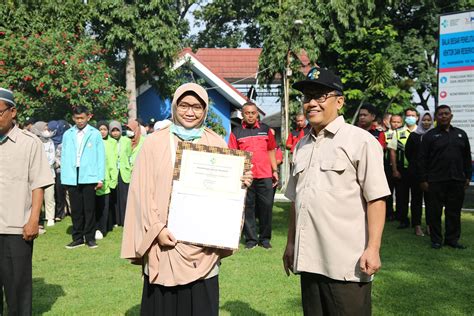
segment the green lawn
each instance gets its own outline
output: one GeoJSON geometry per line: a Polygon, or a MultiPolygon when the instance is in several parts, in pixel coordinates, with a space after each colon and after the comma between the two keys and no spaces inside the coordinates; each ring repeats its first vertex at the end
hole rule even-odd
{"type": "MultiPolygon", "coordinates": [[[[117,229],[100,242],[98,249],[81,248],[70,250],[63,248],[70,240],[71,222],[67,219],[51,228],[35,242],[33,265],[33,314],[54,315],[138,315],[142,282],[139,268],[119,258],[121,229],[117,229]]],[[[466,250],[447,249],[433,250],[429,247],[429,237],[416,237],[411,230],[396,231],[396,223],[387,223],[385,230],[382,251],[383,268],[374,281],[373,292],[373,315],[466,315],[474,313],[473,287],[474,281],[474,213],[462,213],[462,242],[470,248],[466,250]]],[[[287,277],[282,269],[281,258],[286,240],[286,224],[288,204],[278,202],[274,208],[274,226],[273,249],[265,250],[260,247],[252,250],[241,250],[231,257],[223,260],[220,276],[220,302],[222,315],[301,315],[301,307],[298,277],[287,277]]]]}

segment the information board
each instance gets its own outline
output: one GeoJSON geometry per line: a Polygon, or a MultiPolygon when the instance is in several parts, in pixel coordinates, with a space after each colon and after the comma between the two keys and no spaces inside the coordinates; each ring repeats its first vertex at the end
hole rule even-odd
{"type": "Polygon", "coordinates": [[[473,149],[474,143],[474,11],[464,11],[466,12],[453,13],[440,16],[439,25],[439,53],[438,76],[438,104],[448,104],[452,109],[453,115],[452,125],[464,129],[468,135],[471,146],[471,152],[473,162],[474,160],[474,153],[473,149]]]}

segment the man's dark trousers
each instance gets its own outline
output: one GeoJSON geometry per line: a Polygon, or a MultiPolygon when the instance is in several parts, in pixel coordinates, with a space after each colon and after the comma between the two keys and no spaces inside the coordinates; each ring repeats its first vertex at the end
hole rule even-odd
{"type": "Polygon", "coordinates": [[[395,182],[396,208],[397,212],[397,216],[401,224],[405,224],[409,225],[410,221],[408,217],[410,197],[410,191],[411,193],[411,208],[412,226],[419,225],[421,224],[422,202],[422,192],[418,184],[409,173],[406,168],[400,168],[399,170],[401,174],[401,179],[396,179],[395,182]]]}
{"type": "Polygon", "coordinates": [[[271,238],[272,226],[273,189],[272,184],[272,178],[262,178],[260,179],[254,179],[251,186],[248,188],[246,197],[245,210],[244,235],[247,244],[253,244],[255,245],[259,242],[269,242],[271,238]],[[256,223],[256,217],[259,221],[259,237],[257,236],[256,223]]]}
{"type": "MultiPolygon", "coordinates": [[[[32,263],[33,241],[24,241],[21,235],[0,234],[0,285],[3,285],[3,289],[5,294],[8,311],[8,315],[32,315],[32,263]]],[[[3,295],[0,295],[0,300],[3,300],[3,295]]],[[[3,312],[0,309],[0,314],[3,312]]]]}
{"type": "Polygon", "coordinates": [[[429,206],[430,236],[432,242],[441,244],[443,239],[442,234],[441,222],[443,207],[445,208],[445,238],[444,240],[446,244],[456,244],[460,238],[461,230],[461,211],[464,199],[465,192],[464,189],[464,182],[458,181],[444,181],[442,182],[430,182],[428,194],[429,196],[429,206]]]}
{"type": "Polygon", "coordinates": [[[301,272],[301,288],[303,311],[305,316],[345,315],[371,316],[371,282],[350,282],[334,280],[322,275],[313,273],[301,272]]]}
{"type": "Polygon", "coordinates": [[[96,199],[96,195],[95,188],[97,184],[79,184],[76,186],[68,186],[68,191],[70,196],[71,214],[73,226],[72,235],[73,241],[80,240],[84,237],[86,241],[95,241],[96,219],[95,213],[96,199]]]}
{"type": "Polygon", "coordinates": [[[395,189],[396,211],[397,220],[399,220],[401,224],[409,224],[408,214],[409,200],[409,191],[410,185],[408,177],[407,169],[403,168],[398,168],[401,175],[401,179],[394,179],[395,189]]]}

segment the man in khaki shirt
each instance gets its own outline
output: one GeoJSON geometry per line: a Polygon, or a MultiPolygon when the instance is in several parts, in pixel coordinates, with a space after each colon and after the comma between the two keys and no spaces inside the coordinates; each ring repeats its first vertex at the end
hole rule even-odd
{"type": "Polygon", "coordinates": [[[54,183],[50,168],[41,141],[30,132],[19,129],[14,123],[17,111],[12,92],[0,87],[0,314],[3,310],[3,288],[5,293],[8,315],[31,315],[32,297],[32,260],[33,240],[38,236],[39,228],[39,218],[43,197],[44,188],[54,183]]]}
{"type": "Polygon", "coordinates": [[[343,117],[337,115],[344,103],[343,90],[341,80],[329,70],[315,67],[309,71],[307,79],[293,84],[294,88],[304,93],[304,112],[312,128],[311,133],[301,139],[295,149],[293,159],[294,166],[285,195],[292,201],[286,250],[283,257],[284,267],[289,276],[289,271],[301,274],[302,305],[305,315],[321,315],[336,314],[371,315],[371,283],[373,276],[381,267],[379,252],[385,217],[385,198],[390,192],[384,174],[382,147],[372,135],[366,131],[345,123],[343,117]]]}

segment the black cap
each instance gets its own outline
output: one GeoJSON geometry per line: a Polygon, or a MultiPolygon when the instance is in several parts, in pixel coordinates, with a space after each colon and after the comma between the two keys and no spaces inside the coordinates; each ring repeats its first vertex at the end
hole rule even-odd
{"type": "Polygon", "coordinates": [[[308,72],[306,79],[295,83],[291,86],[295,89],[301,91],[305,90],[313,86],[323,86],[331,88],[342,93],[343,91],[343,86],[340,77],[336,76],[332,71],[324,68],[314,67],[308,72]]]}

